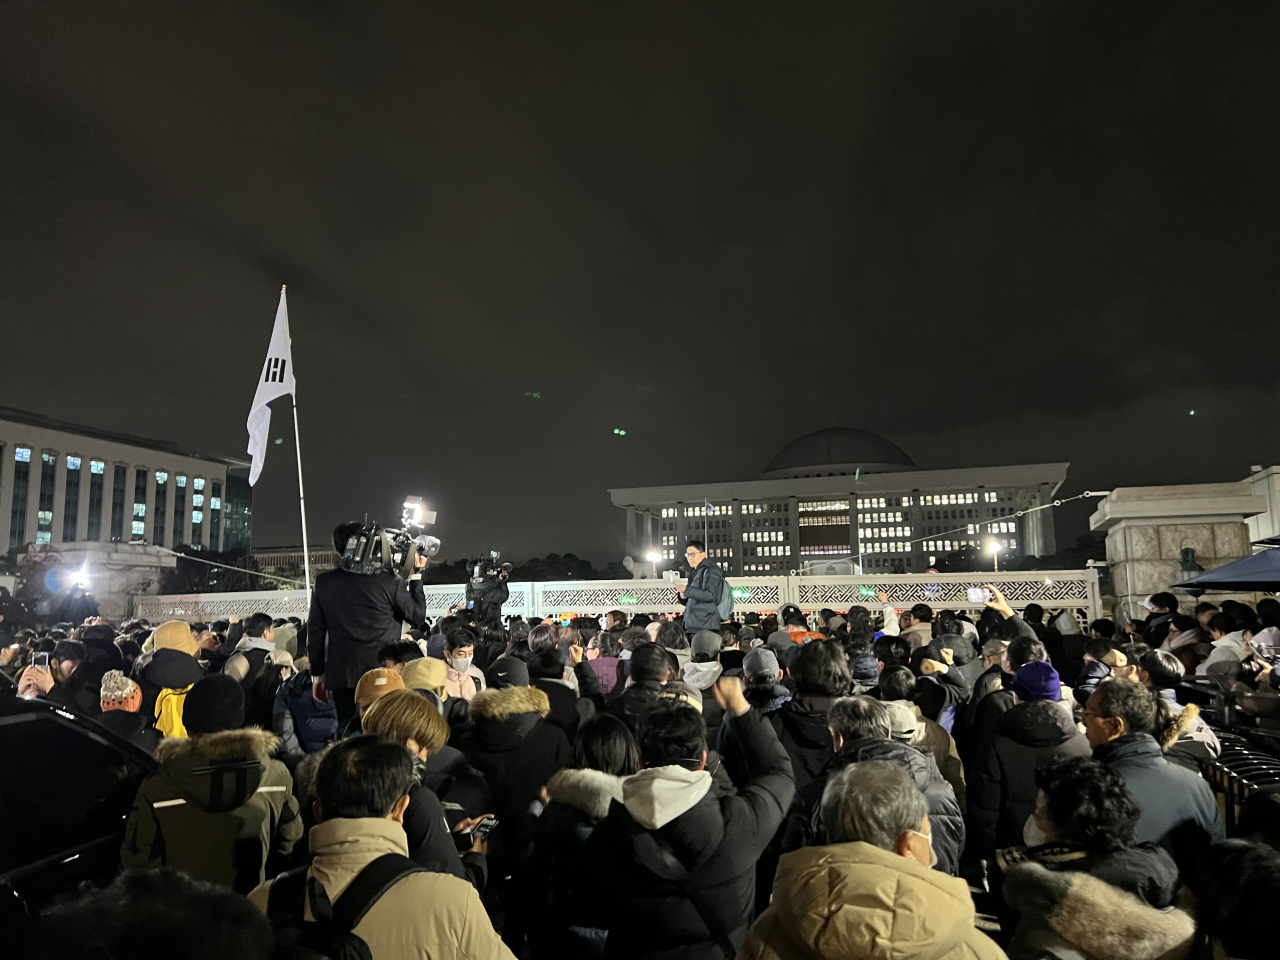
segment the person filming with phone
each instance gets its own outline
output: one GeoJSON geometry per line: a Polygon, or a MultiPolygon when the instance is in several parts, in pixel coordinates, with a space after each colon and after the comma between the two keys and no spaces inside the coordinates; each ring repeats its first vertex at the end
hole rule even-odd
{"type": "Polygon", "coordinates": [[[100,676],[93,676],[83,666],[87,656],[87,649],[83,643],[73,640],[59,640],[51,652],[38,652],[33,654],[32,663],[21,674],[18,681],[18,695],[25,698],[41,698],[87,715],[101,713],[99,689],[100,676]]]}

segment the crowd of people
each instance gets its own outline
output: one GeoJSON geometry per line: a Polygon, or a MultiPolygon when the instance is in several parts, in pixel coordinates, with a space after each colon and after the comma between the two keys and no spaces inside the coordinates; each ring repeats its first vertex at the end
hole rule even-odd
{"type": "Polygon", "coordinates": [[[1051,617],[1033,603],[1018,615],[992,585],[982,616],[882,604],[807,615],[796,607],[724,616],[723,577],[693,540],[684,617],[611,612],[601,618],[477,622],[466,609],[427,623],[419,580],[334,571],[321,577],[308,622],[257,615],[212,623],[85,622],[17,636],[1,658],[15,696],[49,701],[90,719],[153,756],[158,768],[140,784],[124,829],[117,880],[44,909],[8,941],[31,956],[153,956],[155,943],[183,943],[165,956],[459,958],[1078,958],[1271,957],[1276,947],[1264,904],[1280,892],[1280,794],[1255,796],[1240,814],[1248,835],[1230,839],[1200,764],[1221,750],[1215,731],[1175,693],[1187,673],[1255,689],[1276,684],[1268,663],[1280,640],[1280,602],[1203,604],[1185,616],[1171,594],[1152,596],[1144,623],[1095,622],[1082,632],[1070,610],[1051,617]]]}

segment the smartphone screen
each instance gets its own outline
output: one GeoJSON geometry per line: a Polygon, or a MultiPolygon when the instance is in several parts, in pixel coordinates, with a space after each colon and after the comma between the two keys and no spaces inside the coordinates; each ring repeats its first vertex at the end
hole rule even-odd
{"type": "Polygon", "coordinates": [[[969,603],[984,603],[986,600],[985,591],[981,588],[969,588],[967,592],[969,603]]]}
{"type": "Polygon", "coordinates": [[[47,672],[49,668],[49,654],[47,651],[33,654],[32,661],[32,666],[47,672]]]}

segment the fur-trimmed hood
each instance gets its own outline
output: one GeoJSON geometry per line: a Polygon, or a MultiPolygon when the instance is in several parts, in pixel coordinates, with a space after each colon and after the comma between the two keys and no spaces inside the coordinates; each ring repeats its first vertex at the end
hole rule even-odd
{"type": "Polygon", "coordinates": [[[1133,895],[1084,872],[1054,872],[1036,863],[1023,863],[1008,870],[1004,887],[1007,902],[1021,915],[1018,929],[1007,953],[1012,958],[1045,955],[1047,942],[1059,941],[1096,960],[1180,960],[1189,954],[1195,939],[1195,921],[1181,909],[1156,910],[1133,895]]]}
{"type": "Polygon", "coordinates": [[[480,718],[498,721],[507,720],[522,714],[533,713],[544,718],[550,714],[550,703],[546,693],[535,687],[512,686],[498,689],[489,688],[478,692],[470,703],[469,714],[473,722],[480,718]]]}
{"type": "Polygon", "coordinates": [[[226,812],[240,806],[262,786],[269,764],[279,764],[270,757],[280,742],[276,736],[260,729],[251,727],[182,739],[166,739],[157,747],[155,758],[161,763],[159,774],[183,800],[207,812],[226,812]]]}
{"type": "Polygon", "coordinates": [[[1161,747],[1164,752],[1168,752],[1182,737],[1188,735],[1197,727],[1199,718],[1199,707],[1193,703],[1184,706],[1161,735],[1160,740],[1161,747]]]}
{"type": "Polygon", "coordinates": [[[553,802],[565,803],[597,820],[603,819],[608,813],[612,800],[622,802],[624,798],[623,783],[626,778],[591,769],[572,769],[566,768],[555,773],[547,783],[546,788],[553,802]]]}

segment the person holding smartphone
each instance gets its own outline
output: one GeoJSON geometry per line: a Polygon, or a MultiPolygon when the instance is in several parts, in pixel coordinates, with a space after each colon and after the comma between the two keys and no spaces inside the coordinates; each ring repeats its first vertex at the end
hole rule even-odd
{"type": "Polygon", "coordinates": [[[99,689],[100,676],[91,676],[91,672],[82,668],[88,654],[84,643],[73,640],[59,640],[52,652],[39,652],[33,655],[32,663],[21,675],[18,682],[18,693],[21,697],[46,699],[82,714],[93,715],[101,712],[99,689]]]}

